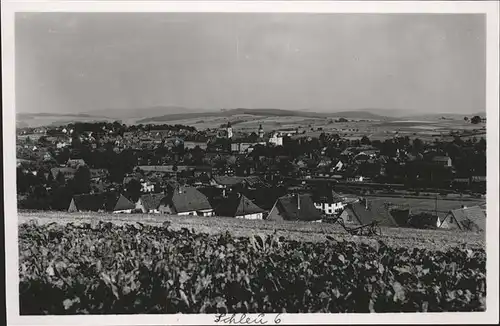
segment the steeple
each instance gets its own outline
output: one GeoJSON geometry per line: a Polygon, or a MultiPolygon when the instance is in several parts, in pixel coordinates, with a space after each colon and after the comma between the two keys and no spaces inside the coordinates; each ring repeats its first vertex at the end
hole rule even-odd
{"type": "Polygon", "coordinates": [[[261,124],[260,124],[259,128],[258,133],[259,138],[263,138],[264,136],[264,131],[261,124]]]}

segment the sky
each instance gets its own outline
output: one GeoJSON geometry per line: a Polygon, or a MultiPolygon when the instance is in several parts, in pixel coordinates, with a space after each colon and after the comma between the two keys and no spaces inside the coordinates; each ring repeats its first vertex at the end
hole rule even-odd
{"type": "Polygon", "coordinates": [[[370,14],[200,13],[17,13],[15,26],[16,96],[16,112],[43,112],[76,113],[105,109],[145,108],[155,106],[179,106],[198,109],[241,108],[270,108],[330,112],[373,108],[406,110],[411,114],[425,112],[473,113],[485,110],[486,59],[485,24],[484,16],[479,14],[370,14]]]}

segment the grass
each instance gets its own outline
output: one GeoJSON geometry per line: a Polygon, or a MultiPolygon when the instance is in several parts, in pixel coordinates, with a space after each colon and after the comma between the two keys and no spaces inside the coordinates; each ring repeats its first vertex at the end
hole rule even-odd
{"type": "Polygon", "coordinates": [[[56,222],[61,224],[72,223],[94,223],[98,221],[107,221],[117,224],[140,222],[146,224],[160,225],[166,221],[170,221],[172,229],[178,230],[182,228],[193,229],[197,232],[219,235],[228,231],[235,236],[247,236],[251,234],[270,234],[276,231],[279,236],[283,236],[288,239],[311,242],[326,241],[326,237],[330,236],[339,241],[352,240],[377,246],[377,239],[394,246],[425,248],[435,250],[444,250],[449,247],[465,246],[473,248],[485,248],[484,235],[446,230],[423,230],[399,228],[382,228],[382,235],[374,237],[364,237],[352,236],[339,226],[325,223],[295,222],[284,221],[280,222],[260,220],[244,220],[232,218],[217,217],[171,216],[155,214],[115,214],[85,213],[45,212],[19,212],[18,217],[18,223],[25,223],[34,220],[41,224],[56,222]]]}
{"type": "MultiPolygon", "coordinates": [[[[389,202],[396,205],[409,205],[412,211],[434,211],[436,207],[436,202],[433,197],[425,198],[392,197],[366,196],[369,201],[376,201],[389,202]]],[[[461,200],[457,199],[453,200],[447,200],[439,199],[437,202],[437,211],[442,213],[446,213],[451,210],[461,208],[462,205],[469,207],[484,204],[486,200],[476,200],[468,198],[464,198],[461,200]]]]}

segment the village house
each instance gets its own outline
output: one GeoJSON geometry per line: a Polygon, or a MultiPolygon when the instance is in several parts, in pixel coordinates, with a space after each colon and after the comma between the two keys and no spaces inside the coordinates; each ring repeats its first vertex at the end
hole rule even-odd
{"type": "Polygon", "coordinates": [[[150,194],[145,194],[140,196],[136,204],[135,205],[136,210],[140,210],[143,213],[160,213],[159,207],[161,202],[161,200],[166,196],[163,194],[154,194],[148,193],[150,194]]]}
{"type": "Polygon", "coordinates": [[[449,211],[449,212],[440,223],[439,227],[446,229],[456,229],[464,231],[480,232],[484,232],[486,229],[486,215],[485,211],[478,206],[474,206],[470,207],[464,207],[457,209],[449,211]]]}
{"type": "Polygon", "coordinates": [[[131,201],[121,194],[116,192],[107,192],[107,193],[74,195],[72,199],[67,212],[87,212],[91,211],[96,212],[129,213],[131,213],[135,206],[131,201]]]}
{"type": "Polygon", "coordinates": [[[320,211],[316,208],[310,195],[306,194],[297,194],[293,195],[289,195],[278,198],[275,203],[266,219],[274,221],[290,220],[309,221],[318,221],[322,219],[320,211]]]}
{"type": "Polygon", "coordinates": [[[243,219],[263,219],[264,210],[256,205],[249,199],[245,196],[238,193],[222,201],[222,203],[215,209],[217,216],[232,217],[243,219]]]}
{"type": "Polygon", "coordinates": [[[366,199],[362,199],[348,204],[340,215],[343,221],[347,225],[364,225],[376,222],[382,226],[393,227],[404,226],[406,225],[410,214],[410,210],[405,210],[397,209],[397,216],[391,209],[391,205],[387,205],[380,201],[370,201],[366,199]]]}
{"type": "Polygon", "coordinates": [[[333,191],[324,194],[316,194],[313,198],[314,202],[314,206],[324,214],[328,216],[340,214],[344,207],[344,202],[343,198],[333,191]]]}
{"type": "Polygon", "coordinates": [[[155,188],[155,184],[149,180],[140,179],[141,187],[141,192],[145,193],[149,193],[154,192],[155,188]]]}
{"type": "Polygon", "coordinates": [[[206,196],[196,189],[197,188],[186,186],[178,186],[162,199],[159,208],[159,212],[166,214],[187,216],[185,215],[202,216],[213,216],[213,210],[206,196]]]}
{"type": "Polygon", "coordinates": [[[278,133],[276,132],[275,131],[269,139],[268,142],[273,145],[276,146],[283,146],[283,137],[278,133]]]}

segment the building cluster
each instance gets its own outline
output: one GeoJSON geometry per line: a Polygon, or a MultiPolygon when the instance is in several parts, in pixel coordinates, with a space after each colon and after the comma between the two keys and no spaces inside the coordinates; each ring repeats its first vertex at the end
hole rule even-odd
{"type": "MultiPolygon", "coordinates": [[[[64,209],[70,212],[100,211],[119,213],[137,213],[203,216],[222,216],[251,219],[319,221],[326,218],[341,217],[346,224],[365,224],[376,221],[385,226],[408,226],[413,216],[418,214],[407,207],[382,206],[365,198],[367,192],[391,189],[430,188],[472,190],[484,193],[486,178],[482,169],[468,164],[459,152],[466,149],[475,155],[482,150],[482,144],[475,143],[444,145],[438,143],[422,145],[407,139],[386,141],[348,140],[329,134],[323,134],[318,138],[296,134],[293,130],[265,132],[262,126],[250,133],[236,132],[229,123],[216,130],[198,131],[183,127],[160,129],[154,127],[127,129],[118,124],[90,130],[77,130],[77,126],[73,126],[19,130],[17,141],[18,174],[36,176],[48,195],[56,188],[68,187],[72,180],[88,180],[89,186],[73,190],[64,209]],[[355,196],[340,195],[334,189],[344,189],[355,196]],[[399,184],[400,180],[412,180],[413,185],[399,184]]],[[[432,227],[481,228],[482,207],[458,208],[428,223],[432,227]]],[[[19,197],[34,196],[34,187],[28,184],[19,197]]]]}

